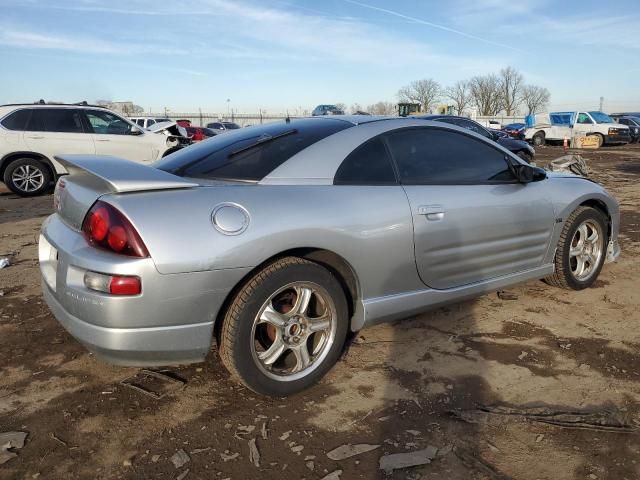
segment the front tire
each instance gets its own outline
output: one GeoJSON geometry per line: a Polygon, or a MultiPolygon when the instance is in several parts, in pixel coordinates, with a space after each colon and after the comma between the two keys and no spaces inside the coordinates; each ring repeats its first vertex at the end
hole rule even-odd
{"type": "Polygon", "coordinates": [[[45,164],[33,158],[21,158],[11,162],[6,168],[3,179],[6,186],[15,194],[25,197],[41,195],[49,188],[51,180],[51,173],[45,164]]]}
{"type": "Polygon", "coordinates": [[[607,232],[607,219],[600,211],[590,207],[583,206],[576,209],[569,217],[565,223],[557,247],[554,261],[555,265],[555,273],[544,279],[548,284],[566,289],[580,290],[591,286],[596,280],[602,268],[606,255],[606,247],[608,243],[607,232]]]}
{"type": "Polygon", "coordinates": [[[247,281],[234,297],[224,316],[219,339],[219,351],[222,362],[232,375],[249,388],[257,393],[272,396],[285,396],[304,390],[322,378],[337,361],[342,351],[348,330],[348,309],[345,295],[339,282],[332,273],[318,264],[296,257],[285,257],[267,265],[247,281]]]}
{"type": "Polygon", "coordinates": [[[598,148],[599,148],[603,147],[605,143],[605,139],[603,135],[598,133],[596,134],[595,134],[598,138],[598,148]]]}

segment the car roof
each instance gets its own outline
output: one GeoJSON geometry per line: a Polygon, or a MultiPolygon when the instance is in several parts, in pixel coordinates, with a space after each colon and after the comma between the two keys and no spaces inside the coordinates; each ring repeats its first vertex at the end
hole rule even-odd
{"type": "MultiPolygon", "coordinates": [[[[369,139],[395,129],[415,127],[432,127],[442,129],[454,130],[477,138],[486,143],[490,142],[481,135],[468,129],[442,122],[412,117],[376,117],[355,123],[359,119],[352,119],[348,116],[311,117],[317,119],[347,121],[353,124],[353,128],[347,128],[331,135],[311,145],[294,155],[262,179],[258,184],[271,185],[315,185],[331,185],[336,171],[346,156],[369,139]]],[[[492,146],[501,149],[507,154],[511,155],[509,151],[496,143],[491,142],[492,146]]],[[[300,119],[296,121],[305,121],[305,119],[300,119]]]]}

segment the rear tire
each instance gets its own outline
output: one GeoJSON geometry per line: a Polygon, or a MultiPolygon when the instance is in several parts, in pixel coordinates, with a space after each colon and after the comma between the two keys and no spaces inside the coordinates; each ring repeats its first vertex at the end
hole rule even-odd
{"type": "Polygon", "coordinates": [[[608,244],[607,231],[607,219],[600,211],[590,207],[583,206],[576,209],[566,221],[558,242],[554,260],[555,268],[554,274],[549,276],[544,279],[546,283],[564,289],[580,290],[591,286],[596,280],[602,268],[606,255],[606,249],[608,244]]]}
{"type": "Polygon", "coordinates": [[[51,180],[51,173],[46,165],[41,161],[31,158],[20,158],[11,162],[5,170],[3,179],[6,186],[14,193],[20,196],[27,197],[40,195],[49,189],[51,180]]]}
{"type": "Polygon", "coordinates": [[[219,353],[223,364],[235,378],[252,390],[260,394],[272,396],[286,396],[308,388],[324,376],[340,357],[347,334],[349,317],[346,298],[341,286],[333,274],[318,264],[296,257],[285,257],[267,265],[250,278],[237,293],[226,311],[221,328],[219,340],[219,353]]]}
{"type": "Polygon", "coordinates": [[[534,146],[539,146],[537,147],[544,146],[546,142],[546,141],[544,132],[539,132],[534,135],[532,139],[534,146]]]}

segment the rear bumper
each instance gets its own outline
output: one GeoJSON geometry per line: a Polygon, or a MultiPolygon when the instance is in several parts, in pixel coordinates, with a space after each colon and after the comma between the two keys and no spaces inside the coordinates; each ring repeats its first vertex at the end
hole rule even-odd
{"type": "Polygon", "coordinates": [[[213,322],[197,324],[142,328],[108,328],[95,325],[71,315],[60,303],[49,286],[43,280],[42,285],[44,298],[55,317],[68,332],[98,357],[112,364],[131,366],[156,366],[202,362],[210,349],[213,330],[213,322]]]}
{"type": "Polygon", "coordinates": [[[90,247],[81,234],[65,224],[55,213],[43,223],[39,247],[39,256],[43,295],[53,314],[66,330],[97,355],[112,363],[133,366],[167,365],[202,361],[211,347],[214,322],[228,294],[250,269],[246,268],[172,274],[159,274],[151,258],[131,258],[90,247]],[[142,294],[130,296],[116,296],[88,289],[84,284],[83,277],[87,270],[106,274],[135,275],[141,278],[142,294]]]}

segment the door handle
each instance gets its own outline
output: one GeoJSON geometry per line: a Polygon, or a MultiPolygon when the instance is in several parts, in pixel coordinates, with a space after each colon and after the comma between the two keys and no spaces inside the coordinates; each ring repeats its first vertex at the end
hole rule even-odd
{"type": "Polygon", "coordinates": [[[42,136],[29,136],[26,138],[33,139],[43,139],[46,137],[42,136]]]}
{"type": "Polygon", "coordinates": [[[434,221],[441,220],[444,218],[445,208],[441,205],[422,205],[417,208],[417,214],[426,216],[427,220],[434,221]]]}
{"type": "Polygon", "coordinates": [[[110,142],[110,140],[108,139],[96,139],[97,142],[110,142]]]}

